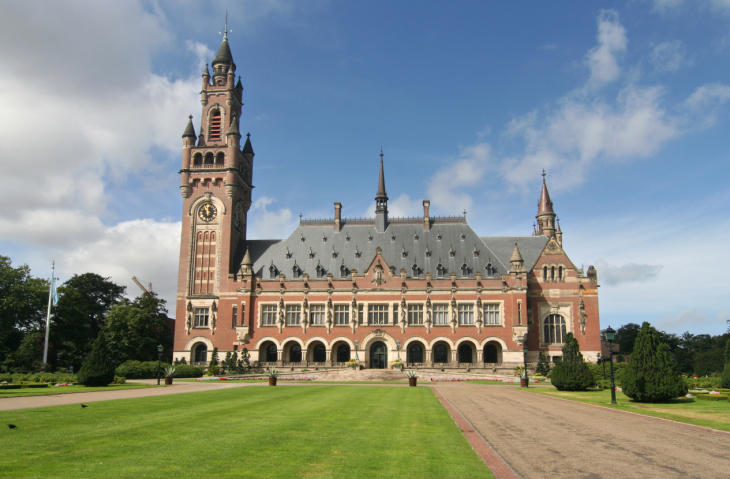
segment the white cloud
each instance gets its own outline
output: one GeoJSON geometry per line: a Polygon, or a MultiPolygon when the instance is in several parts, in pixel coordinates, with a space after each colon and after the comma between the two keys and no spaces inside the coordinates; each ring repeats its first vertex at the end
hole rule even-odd
{"type": "MultiPolygon", "coordinates": [[[[397,198],[389,200],[388,209],[389,217],[414,217],[423,215],[423,210],[422,201],[416,200],[411,200],[410,196],[404,193],[397,198]]],[[[373,218],[376,206],[373,200],[361,217],[373,218]]]]}
{"type": "Polygon", "coordinates": [[[459,214],[464,210],[470,210],[473,203],[472,197],[466,190],[479,184],[488,168],[491,154],[491,147],[485,143],[481,143],[468,147],[462,148],[458,158],[454,163],[443,168],[434,174],[429,181],[428,190],[429,197],[432,201],[432,205],[436,208],[452,214],[459,214]]]}
{"type": "Polygon", "coordinates": [[[275,211],[269,211],[267,207],[276,201],[276,198],[264,197],[259,197],[253,204],[249,212],[249,224],[247,234],[248,239],[275,239],[288,237],[296,227],[296,222],[289,208],[282,208],[275,211]]]}
{"type": "Polygon", "coordinates": [[[612,10],[604,10],[598,16],[598,31],[597,35],[598,45],[589,51],[586,57],[586,62],[590,70],[590,76],[589,85],[596,86],[611,82],[619,78],[621,71],[617,59],[626,51],[628,42],[625,29],[619,22],[618,13],[612,10]]]}
{"type": "Polygon", "coordinates": [[[706,331],[713,327],[725,325],[730,318],[730,310],[724,310],[713,317],[708,317],[707,313],[694,309],[683,309],[677,315],[667,314],[657,319],[652,325],[658,329],[670,332],[680,333],[688,330],[699,331],[706,331]]]}
{"type": "Polygon", "coordinates": [[[650,55],[650,60],[654,67],[655,71],[660,72],[675,72],[682,68],[691,66],[693,61],[687,57],[687,53],[686,48],[682,42],[677,40],[660,43],[654,47],[650,55]]]}
{"type": "Polygon", "coordinates": [[[599,283],[610,285],[617,285],[622,283],[635,282],[643,282],[650,281],[657,278],[663,267],[662,265],[655,265],[630,263],[619,266],[610,265],[605,260],[597,260],[595,264],[599,277],[599,283]]]}

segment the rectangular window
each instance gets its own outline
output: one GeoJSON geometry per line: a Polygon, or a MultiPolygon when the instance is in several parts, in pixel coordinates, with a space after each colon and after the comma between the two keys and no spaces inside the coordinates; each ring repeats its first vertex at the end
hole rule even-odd
{"type": "Polygon", "coordinates": [[[237,307],[235,306],[233,306],[232,311],[232,326],[234,329],[237,325],[237,307]]]}
{"type": "Polygon", "coordinates": [[[408,325],[423,325],[423,305],[419,304],[408,304],[408,325]]]}
{"type": "Polygon", "coordinates": [[[262,305],[262,325],[267,326],[274,326],[276,323],[277,307],[276,303],[272,305],[262,305]]]}
{"type": "Polygon", "coordinates": [[[458,315],[458,325],[474,325],[474,305],[470,303],[459,303],[457,307],[458,315]]]}
{"type": "Polygon", "coordinates": [[[388,305],[369,305],[368,310],[368,325],[388,325],[388,305]]]}
{"type": "Polygon", "coordinates": [[[489,325],[497,325],[501,324],[500,319],[500,305],[496,303],[487,303],[483,305],[484,320],[484,324],[489,325]]]}
{"type": "Polygon", "coordinates": [[[242,303],[241,306],[240,321],[240,325],[243,326],[245,325],[245,304],[242,303]]]}
{"type": "Polygon", "coordinates": [[[335,325],[349,325],[349,305],[335,305],[334,307],[335,325]]]}
{"type": "Polygon", "coordinates": [[[364,305],[360,304],[359,306],[358,304],[358,323],[359,325],[363,325],[364,323],[364,305]]]}
{"type": "Polygon", "coordinates": [[[325,305],[311,305],[310,308],[310,325],[325,325],[325,305]]]}
{"type": "Polygon", "coordinates": [[[194,308],[195,322],[195,327],[209,327],[209,308],[194,308]]]}
{"type": "Polygon", "coordinates": [[[297,326],[301,324],[301,305],[286,305],[286,326],[297,326]]]}
{"type": "Polygon", "coordinates": [[[449,321],[448,320],[448,304],[433,304],[433,319],[434,325],[447,325],[449,321]]]}
{"type": "Polygon", "coordinates": [[[392,324],[397,325],[398,321],[398,305],[399,304],[395,303],[393,305],[393,314],[394,312],[393,319],[394,323],[392,324]]]}

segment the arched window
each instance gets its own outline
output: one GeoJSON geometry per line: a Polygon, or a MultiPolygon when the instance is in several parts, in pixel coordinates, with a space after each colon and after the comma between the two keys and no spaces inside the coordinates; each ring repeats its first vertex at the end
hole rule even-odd
{"type": "Polygon", "coordinates": [[[554,281],[555,279],[555,267],[553,266],[552,265],[550,273],[550,277],[551,281],[554,281]]]}
{"type": "Polygon", "coordinates": [[[499,363],[498,356],[498,349],[496,345],[492,344],[488,344],[484,350],[484,363],[499,363]]]}
{"type": "Polygon", "coordinates": [[[203,163],[203,157],[201,153],[197,153],[194,155],[193,164],[196,165],[202,165],[203,163]]]}
{"type": "Polygon", "coordinates": [[[547,281],[548,277],[548,269],[546,265],[543,269],[543,277],[544,281],[547,281]]]}
{"type": "Polygon", "coordinates": [[[445,273],[445,269],[439,261],[439,263],[437,267],[437,271],[438,277],[443,277],[445,273]]]}
{"type": "Polygon", "coordinates": [[[216,165],[223,165],[225,160],[225,156],[223,152],[219,152],[216,156],[216,160],[215,161],[216,165]]]}
{"type": "Polygon", "coordinates": [[[210,140],[221,140],[221,115],[220,110],[216,109],[211,112],[210,121],[210,131],[209,136],[210,140]]]}
{"type": "Polygon", "coordinates": [[[350,346],[346,344],[341,344],[337,349],[337,362],[342,363],[346,362],[350,360],[350,346]]]}
{"type": "Polygon", "coordinates": [[[558,271],[558,279],[562,281],[563,277],[563,270],[562,266],[559,266],[558,271]]]}
{"type": "Polygon", "coordinates": [[[316,270],[317,278],[321,278],[324,277],[325,270],[324,269],[319,262],[316,268],[316,270]]]}
{"type": "Polygon", "coordinates": [[[468,276],[469,269],[465,261],[461,267],[462,276],[464,277],[468,276]]]}
{"type": "Polygon", "coordinates": [[[277,275],[277,268],[274,266],[273,261],[272,262],[269,268],[270,278],[271,279],[275,279],[277,275]]]}
{"type": "Polygon", "coordinates": [[[485,266],[487,276],[491,276],[494,274],[494,270],[493,266],[490,261],[490,263],[488,263],[486,267],[485,266]]]}
{"type": "Polygon", "coordinates": [[[267,347],[266,352],[266,362],[276,362],[278,359],[277,346],[273,343],[272,343],[267,347]]]}
{"type": "Polygon", "coordinates": [[[343,261],[343,263],[340,268],[340,277],[342,278],[346,278],[347,276],[347,269],[343,261]]]}
{"type": "Polygon", "coordinates": [[[417,343],[410,346],[408,353],[409,353],[408,362],[413,363],[423,363],[423,347],[417,343]]]}
{"type": "Polygon", "coordinates": [[[211,232],[211,234],[210,238],[211,242],[215,241],[215,232],[211,232]]]}
{"type": "Polygon", "coordinates": [[[467,344],[461,344],[458,349],[459,363],[472,363],[473,358],[471,345],[467,344]]]}
{"type": "Polygon", "coordinates": [[[296,261],[292,269],[293,278],[299,278],[301,271],[297,264],[296,265],[296,261]]]}
{"type": "Polygon", "coordinates": [[[563,343],[566,333],[566,323],[564,317],[558,314],[551,314],[545,319],[544,326],[544,341],[547,343],[563,343]]]}
{"type": "Polygon", "coordinates": [[[301,362],[302,360],[302,355],[301,346],[297,343],[296,343],[291,346],[289,355],[290,357],[290,362],[301,362]]]}
{"type": "Polygon", "coordinates": [[[446,345],[443,344],[439,344],[434,347],[433,355],[434,353],[434,363],[449,363],[448,356],[448,349],[446,345]]]}
{"type": "Polygon", "coordinates": [[[207,154],[206,152],[204,164],[209,165],[213,165],[214,163],[214,157],[213,153],[209,152],[207,154]]]}
{"type": "Polygon", "coordinates": [[[207,345],[203,344],[199,344],[195,349],[194,356],[194,362],[197,363],[202,363],[207,362],[207,345]]]}
{"type": "Polygon", "coordinates": [[[322,363],[326,361],[326,349],[324,345],[320,343],[314,347],[313,354],[313,362],[317,362],[322,363]]]}

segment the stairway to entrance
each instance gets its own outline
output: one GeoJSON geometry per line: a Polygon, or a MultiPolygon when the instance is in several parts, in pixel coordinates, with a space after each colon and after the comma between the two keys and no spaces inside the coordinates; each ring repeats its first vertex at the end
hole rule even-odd
{"type": "Polygon", "coordinates": [[[360,370],[343,369],[339,370],[331,370],[325,375],[319,376],[316,380],[325,381],[408,381],[404,373],[398,370],[382,369],[368,369],[360,370]]]}

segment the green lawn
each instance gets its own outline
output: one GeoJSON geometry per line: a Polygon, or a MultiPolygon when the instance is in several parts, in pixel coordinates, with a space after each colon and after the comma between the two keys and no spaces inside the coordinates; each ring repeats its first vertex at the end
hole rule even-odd
{"type": "Polygon", "coordinates": [[[611,390],[592,390],[576,392],[560,391],[551,386],[551,388],[527,389],[531,392],[587,403],[594,404],[651,416],[663,418],[685,423],[713,428],[719,430],[730,431],[730,401],[711,401],[695,399],[676,399],[666,403],[651,404],[634,402],[620,391],[616,392],[617,405],[611,405],[611,390]]]}
{"type": "Polygon", "coordinates": [[[4,477],[199,477],[225,476],[246,477],[293,477],[402,478],[423,477],[452,478],[493,478],[429,388],[339,387],[312,386],[308,387],[267,387],[241,388],[92,403],[86,410],[76,405],[0,412],[0,424],[13,423],[20,427],[15,430],[3,429],[0,435],[0,470],[4,477]]]}
{"type": "Polygon", "coordinates": [[[104,387],[87,387],[82,385],[62,386],[57,387],[50,384],[47,388],[29,388],[0,390],[0,399],[7,397],[15,397],[75,393],[84,392],[103,391],[107,391],[123,389],[132,389],[152,387],[158,387],[140,383],[128,383],[121,385],[111,385],[104,387]]]}

